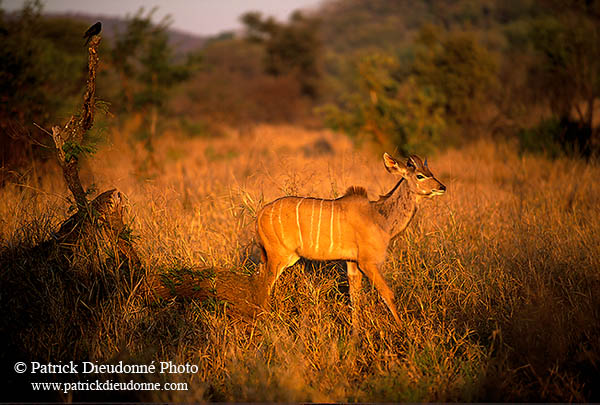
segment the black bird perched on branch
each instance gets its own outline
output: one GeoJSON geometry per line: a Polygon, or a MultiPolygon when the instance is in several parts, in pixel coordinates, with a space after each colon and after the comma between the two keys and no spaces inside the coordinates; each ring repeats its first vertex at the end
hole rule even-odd
{"type": "Polygon", "coordinates": [[[83,37],[83,38],[87,38],[85,44],[83,45],[87,45],[92,37],[99,34],[101,30],[102,26],[101,22],[97,22],[87,29],[83,37]]]}

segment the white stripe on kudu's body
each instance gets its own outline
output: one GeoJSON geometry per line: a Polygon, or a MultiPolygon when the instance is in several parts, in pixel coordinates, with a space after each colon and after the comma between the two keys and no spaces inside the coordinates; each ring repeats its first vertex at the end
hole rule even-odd
{"type": "Polygon", "coordinates": [[[330,227],[330,238],[329,253],[331,253],[333,251],[334,241],[333,224],[334,214],[334,209],[335,205],[333,201],[332,201],[330,205],[331,205],[330,227]]]}
{"type": "Polygon", "coordinates": [[[314,211],[314,207],[316,200],[314,199],[312,199],[311,209],[311,213],[310,228],[309,226],[310,232],[310,245],[312,248],[313,244],[313,227],[314,211]]]}
{"type": "Polygon", "coordinates": [[[264,255],[265,262],[260,271],[258,298],[259,304],[264,305],[276,280],[285,268],[291,266],[301,257],[313,260],[346,260],[350,285],[350,297],[355,304],[363,273],[372,281],[397,322],[400,322],[394,302],[394,295],[381,275],[380,268],[384,262],[389,241],[409,224],[422,200],[445,192],[445,186],[438,181],[419,157],[412,155],[405,165],[384,153],[384,164],[388,171],[401,177],[393,189],[376,201],[369,201],[365,190],[357,187],[350,187],[343,197],[333,200],[311,198],[311,204],[302,204],[306,198],[293,196],[281,198],[268,204],[259,212],[256,227],[264,255]],[[322,226],[324,203],[329,210],[328,226],[322,226]],[[273,225],[273,216],[276,209],[279,225],[276,229],[273,225]],[[319,205],[317,221],[315,223],[315,204],[319,205]],[[264,219],[267,213],[270,220],[264,219]],[[302,239],[308,235],[308,241],[302,239]]]}
{"type": "Polygon", "coordinates": [[[321,233],[320,232],[321,227],[322,211],[323,201],[325,200],[320,200],[319,213],[317,230],[316,235],[316,239],[315,252],[318,252],[319,248],[319,241],[321,233]]]}
{"type": "Polygon", "coordinates": [[[299,200],[297,205],[296,206],[296,222],[298,230],[300,244],[301,250],[303,247],[303,242],[301,228],[299,218],[299,208],[300,204],[304,201],[304,198],[303,198],[299,200]]]}

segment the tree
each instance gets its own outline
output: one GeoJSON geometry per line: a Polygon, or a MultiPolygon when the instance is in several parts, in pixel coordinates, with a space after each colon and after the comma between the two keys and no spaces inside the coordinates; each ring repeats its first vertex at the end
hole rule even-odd
{"type": "Polygon", "coordinates": [[[445,39],[440,39],[441,33],[434,27],[425,25],[422,29],[417,42],[416,58],[413,69],[419,83],[425,86],[431,86],[443,96],[446,116],[460,124],[468,124],[476,121],[477,115],[486,104],[497,85],[497,66],[491,54],[484,48],[478,44],[472,35],[463,32],[447,35],[445,39]]]}
{"type": "Polygon", "coordinates": [[[438,143],[445,126],[441,100],[433,88],[420,86],[414,76],[398,80],[397,70],[401,69],[398,62],[395,58],[382,54],[375,54],[365,59],[359,66],[356,87],[359,91],[348,96],[341,107],[329,105],[321,109],[329,126],[337,130],[341,130],[359,139],[368,139],[373,141],[384,149],[396,149],[403,153],[429,153],[438,143]]]}
{"type": "Polygon", "coordinates": [[[158,128],[159,113],[166,109],[169,94],[175,85],[188,78],[191,67],[189,63],[175,63],[173,51],[168,42],[168,35],[167,30],[171,23],[170,17],[165,17],[156,25],[152,23],[152,17],[157,9],[152,9],[145,16],[143,7],[129,20],[125,32],[118,35],[112,53],[113,64],[117,69],[121,78],[122,88],[122,99],[128,111],[144,111],[144,117],[147,121],[144,126],[150,130],[142,132],[142,136],[146,141],[146,147],[151,152],[153,148],[153,139],[157,136],[158,128]]]}
{"type": "Polygon", "coordinates": [[[320,59],[321,55],[321,42],[318,36],[318,20],[306,17],[300,12],[293,13],[288,24],[280,24],[271,17],[265,19],[259,12],[250,12],[243,15],[240,20],[246,25],[247,36],[250,41],[261,43],[265,45],[265,56],[264,63],[265,71],[273,76],[286,75],[294,75],[300,84],[303,94],[312,98],[317,98],[319,94],[319,84],[321,77],[320,59]]]}
{"type": "Polygon", "coordinates": [[[581,2],[573,0],[550,1],[551,9],[561,9],[555,16],[547,16],[538,20],[532,25],[530,34],[537,59],[530,72],[530,80],[536,87],[539,93],[548,104],[551,110],[560,120],[566,129],[572,120],[578,125],[580,130],[576,137],[577,146],[589,152],[593,131],[593,124],[595,101],[600,95],[600,25],[600,16],[598,2],[581,2]]]}
{"type": "MultiPolygon", "coordinates": [[[[81,54],[82,45],[81,36],[85,29],[85,24],[67,19],[47,18],[42,16],[42,4],[38,1],[25,2],[21,11],[8,19],[0,9],[0,100],[0,165],[12,170],[24,164],[26,160],[33,158],[33,144],[47,143],[48,138],[35,127],[34,123],[44,126],[72,109],[84,75],[85,57],[81,54]]],[[[0,172],[0,184],[4,181],[0,172]]]]}

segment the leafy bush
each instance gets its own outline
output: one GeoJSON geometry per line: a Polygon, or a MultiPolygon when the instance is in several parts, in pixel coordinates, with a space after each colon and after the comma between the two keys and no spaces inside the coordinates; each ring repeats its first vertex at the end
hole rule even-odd
{"type": "Polygon", "coordinates": [[[542,153],[554,158],[562,154],[562,148],[559,141],[561,131],[559,119],[555,118],[551,118],[541,122],[541,123],[534,127],[520,130],[518,136],[521,151],[523,152],[542,153]]]}
{"type": "Polygon", "coordinates": [[[551,158],[555,158],[565,155],[590,157],[592,151],[589,140],[591,135],[591,129],[578,122],[564,118],[560,119],[555,116],[542,120],[536,127],[519,130],[518,136],[521,152],[539,153],[544,154],[551,158]]]}

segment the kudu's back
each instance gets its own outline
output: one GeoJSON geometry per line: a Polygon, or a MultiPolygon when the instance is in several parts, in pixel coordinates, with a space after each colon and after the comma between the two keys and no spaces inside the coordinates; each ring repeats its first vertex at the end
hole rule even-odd
{"type": "Polygon", "coordinates": [[[356,260],[360,243],[361,235],[377,232],[373,218],[376,214],[369,202],[363,189],[357,194],[355,188],[344,196],[335,200],[297,197],[287,197],[281,198],[265,206],[258,215],[257,231],[267,255],[289,257],[290,261],[297,256],[313,260],[356,260]]]}

